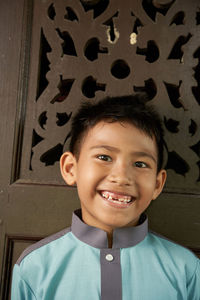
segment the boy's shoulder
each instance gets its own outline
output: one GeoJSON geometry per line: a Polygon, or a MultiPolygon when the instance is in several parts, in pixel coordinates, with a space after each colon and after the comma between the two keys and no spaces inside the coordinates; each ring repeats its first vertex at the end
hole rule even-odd
{"type": "Polygon", "coordinates": [[[189,249],[157,233],[150,230],[148,236],[149,243],[151,244],[151,247],[157,256],[166,264],[173,265],[180,269],[185,269],[192,277],[192,274],[197,267],[200,262],[199,258],[189,249]]]}
{"type": "Polygon", "coordinates": [[[45,257],[45,253],[50,251],[51,247],[53,251],[53,249],[56,248],[57,254],[59,250],[59,246],[61,246],[66,235],[71,232],[71,227],[69,227],[64,229],[45,238],[44,238],[30,246],[25,249],[17,260],[16,265],[20,265],[23,260],[27,258],[29,259],[30,255],[32,258],[33,256],[37,257],[37,256],[42,254],[43,251],[45,257]]]}
{"type": "Polygon", "coordinates": [[[190,256],[191,255],[195,257],[194,253],[189,249],[187,247],[180,244],[179,243],[172,240],[163,235],[151,230],[149,230],[149,237],[151,240],[151,241],[153,244],[156,243],[162,248],[162,247],[166,248],[166,250],[175,252],[180,253],[180,252],[190,256]]]}

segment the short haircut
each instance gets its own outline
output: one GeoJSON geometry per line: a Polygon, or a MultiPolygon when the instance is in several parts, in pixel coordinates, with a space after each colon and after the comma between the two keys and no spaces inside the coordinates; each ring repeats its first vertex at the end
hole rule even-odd
{"type": "Polygon", "coordinates": [[[98,102],[89,102],[83,103],[77,112],[74,116],[72,120],[71,131],[71,139],[69,149],[76,157],[78,159],[80,153],[81,147],[81,143],[84,137],[88,132],[92,128],[101,121],[112,122],[127,122],[133,125],[140,130],[153,139],[154,136],[157,147],[158,157],[158,161],[157,168],[158,172],[161,170],[163,162],[163,150],[164,146],[162,123],[160,118],[158,114],[152,106],[147,103],[148,100],[145,94],[136,94],[128,96],[112,97],[108,97],[103,99],[98,102]]]}

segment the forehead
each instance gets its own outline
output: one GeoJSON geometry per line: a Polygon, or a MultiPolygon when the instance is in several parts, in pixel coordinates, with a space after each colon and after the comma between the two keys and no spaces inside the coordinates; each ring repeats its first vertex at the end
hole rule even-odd
{"type": "Polygon", "coordinates": [[[125,147],[129,150],[136,150],[149,151],[153,153],[157,154],[157,149],[156,142],[154,137],[152,138],[143,131],[132,124],[128,122],[118,122],[100,121],[94,126],[88,130],[82,141],[81,149],[86,147],[89,148],[94,146],[103,144],[110,145],[114,145],[120,149],[125,147]]]}

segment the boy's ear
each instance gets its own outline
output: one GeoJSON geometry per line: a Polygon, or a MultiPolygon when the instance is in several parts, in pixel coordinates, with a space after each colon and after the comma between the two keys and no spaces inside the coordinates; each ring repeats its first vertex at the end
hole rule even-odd
{"type": "Polygon", "coordinates": [[[76,182],[76,159],[74,155],[70,152],[64,152],[60,159],[60,168],[62,176],[65,181],[68,185],[74,185],[76,182]]]}
{"type": "Polygon", "coordinates": [[[159,195],[162,191],[166,181],[167,175],[166,170],[162,169],[162,171],[161,169],[157,175],[156,184],[153,196],[153,200],[155,200],[159,195]]]}

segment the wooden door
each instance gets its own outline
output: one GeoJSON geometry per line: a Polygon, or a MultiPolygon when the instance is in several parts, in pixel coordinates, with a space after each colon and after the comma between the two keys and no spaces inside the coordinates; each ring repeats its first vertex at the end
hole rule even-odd
{"type": "Polygon", "coordinates": [[[1,103],[0,120],[1,153],[0,158],[0,243],[1,299],[9,299],[12,267],[22,250],[32,243],[65,227],[70,224],[72,211],[79,206],[76,190],[65,186],[59,171],[59,157],[68,147],[71,117],[81,101],[95,101],[107,95],[116,95],[129,94],[139,91],[146,91],[150,100],[158,109],[163,119],[166,143],[165,156],[165,165],[168,171],[168,179],[164,193],[148,210],[152,229],[192,249],[196,254],[200,254],[200,120],[200,78],[199,74],[200,60],[200,12],[197,0],[154,1],[110,0],[58,0],[54,1],[44,0],[2,0],[0,4],[0,99],[1,103]]]}
{"type": "Polygon", "coordinates": [[[1,33],[1,50],[0,55],[1,63],[0,74],[1,106],[1,146],[0,199],[0,259],[1,281],[1,300],[9,299],[12,266],[24,248],[44,237],[65,227],[70,225],[72,211],[78,207],[78,203],[75,191],[65,187],[59,175],[58,162],[56,165],[57,171],[52,171],[52,182],[49,181],[45,173],[37,178],[32,178],[30,163],[30,159],[32,144],[33,125],[34,114],[32,100],[35,101],[32,85],[37,84],[33,82],[33,77],[37,81],[37,71],[32,69],[38,66],[40,48],[40,31],[34,42],[39,44],[34,49],[35,53],[31,53],[32,31],[36,27],[37,17],[35,19],[35,25],[33,25],[33,11],[34,9],[32,1],[6,1],[1,1],[0,9],[1,13],[0,27],[1,33]],[[32,55],[32,61],[30,66],[30,55],[32,55]],[[29,160],[28,165],[24,166],[26,163],[26,159],[29,160]],[[29,119],[32,113],[33,119],[29,119]],[[30,100],[28,104],[28,96],[30,100]]]}

